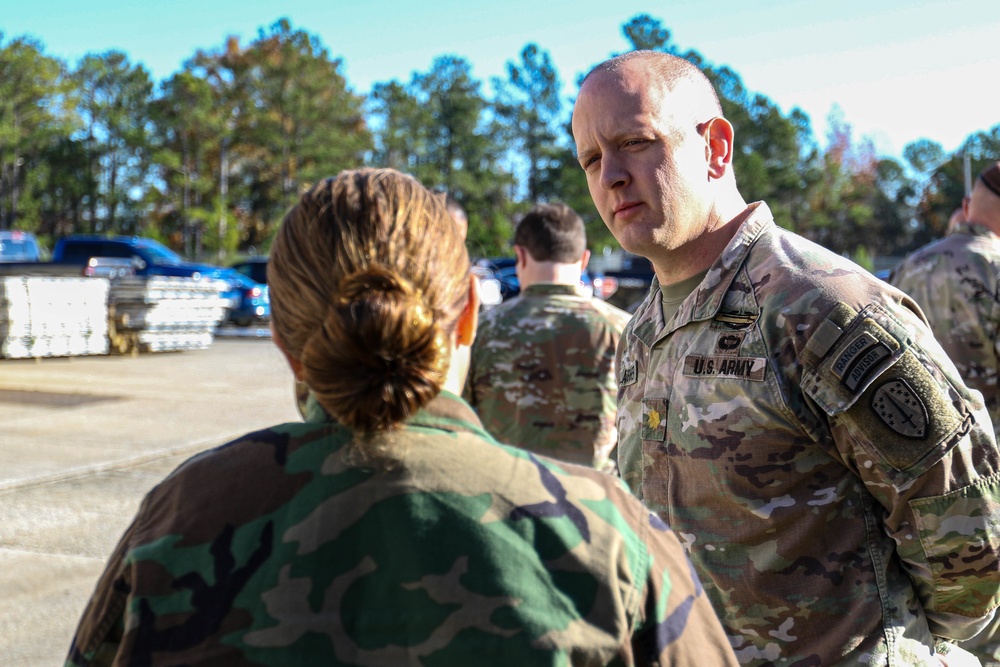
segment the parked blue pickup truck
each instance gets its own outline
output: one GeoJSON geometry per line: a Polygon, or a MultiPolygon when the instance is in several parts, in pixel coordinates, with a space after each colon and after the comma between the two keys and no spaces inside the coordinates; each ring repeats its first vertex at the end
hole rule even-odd
{"type": "Polygon", "coordinates": [[[119,236],[109,237],[93,235],[71,235],[58,240],[52,254],[52,262],[58,264],[72,264],[85,266],[92,257],[113,258],[124,258],[130,260],[135,270],[135,274],[141,276],[149,276],[153,275],[218,279],[222,277],[220,267],[187,261],[175,252],[153,239],[135,236],[119,236]]]}

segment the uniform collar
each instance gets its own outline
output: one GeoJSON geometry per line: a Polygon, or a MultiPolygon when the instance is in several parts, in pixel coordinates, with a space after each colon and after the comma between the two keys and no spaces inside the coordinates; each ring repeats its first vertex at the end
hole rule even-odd
{"type": "Polygon", "coordinates": [[[493,437],[488,433],[477,415],[464,399],[446,390],[442,390],[440,394],[430,401],[425,407],[421,409],[407,422],[409,425],[440,429],[447,431],[472,433],[490,441],[494,441],[493,437]]]}
{"type": "Polygon", "coordinates": [[[756,202],[749,205],[743,214],[745,218],[724,250],[711,266],[702,282],[682,304],[668,325],[663,320],[661,289],[655,277],[649,293],[634,316],[633,333],[649,347],[659,339],[689,322],[709,319],[719,316],[737,323],[755,321],[759,311],[753,297],[752,285],[747,285],[738,290],[731,289],[738,280],[739,270],[743,265],[752,246],[768,230],[774,227],[773,217],[765,202],[756,202]]]}
{"type": "Polygon", "coordinates": [[[995,236],[994,232],[986,226],[973,222],[961,222],[956,225],[948,235],[949,236],[956,234],[966,234],[979,237],[986,237],[995,236]]]}
{"type": "MultiPolygon", "coordinates": [[[[460,397],[446,390],[442,390],[440,394],[434,398],[407,421],[406,425],[437,429],[457,433],[461,432],[472,433],[490,441],[494,441],[493,437],[484,428],[479,418],[470,406],[460,397]]],[[[312,423],[335,422],[310,392],[306,405],[306,421],[312,423]]]]}
{"type": "Polygon", "coordinates": [[[568,295],[579,295],[578,287],[574,285],[551,283],[534,283],[523,290],[522,294],[526,296],[568,295]]]}

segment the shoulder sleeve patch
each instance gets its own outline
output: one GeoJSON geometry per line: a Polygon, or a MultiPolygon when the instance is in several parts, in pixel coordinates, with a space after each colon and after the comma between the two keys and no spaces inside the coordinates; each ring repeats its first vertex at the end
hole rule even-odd
{"type": "Polygon", "coordinates": [[[807,365],[802,377],[802,389],[829,417],[844,420],[855,438],[885,469],[908,474],[917,473],[937,461],[970,426],[970,415],[961,400],[954,400],[954,388],[932,362],[925,364],[918,348],[912,347],[911,334],[889,316],[881,317],[879,309],[874,307],[866,310],[844,328],[831,344],[833,329],[827,331],[820,347],[826,354],[814,365],[807,365]]]}
{"type": "MultiPolygon", "coordinates": [[[[871,317],[863,314],[831,343],[829,338],[833,331],[821,328],[814,337],[821,336],[825,338],[822,344],[825,354],[816,365],[808,366],[803,373],[803,390],[809,395],[830,415],[843,411],[853,405],[864,391],[883,373],[897,361],[903,349],[900,341],[871,317]]],[[[811,339],[807,346],[817,347],[811,339]]]]}
{"type": "Polygon", "coordinates": [[[887,464],[897,471],[909,471],[922,462],[931,464],[947,451],[948,446],[969,428],[968,415],[961,412],[949,398],[947,388],[942,386],[910,350],[870,387],[859,402],[846,413],[887,464]]]}

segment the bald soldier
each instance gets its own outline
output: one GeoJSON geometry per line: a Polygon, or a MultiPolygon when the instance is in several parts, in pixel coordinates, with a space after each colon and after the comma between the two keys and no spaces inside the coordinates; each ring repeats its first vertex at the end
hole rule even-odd
{"type": "MultiPolygon", "coordinates": [[[[1000,163],[994,163],[979,175],[970,195],[964,199],[962,208],[952,215],[946,236],[919,249],[907,257],[893,272],[890,282],[908,294],[920,305],[934,333],[968,385],[980,391],[991,416],[995,433],[1000,437],[1000,390],[997,385],[1000,354],[998,347],[1000,332],[1000,195],[1000,163]]],[[[985,664],[1000,665],[1000,618],[995,618],[990,627],[964,646],[981,658],[985,664]]]]}
{"type": "Polygon", "coordinates": [[[633,492],[668,522],[683,539],[742,665],[920,665],[977,665],[975,658],[952,643],[973,636],[989,622],[1000,599],[1000,456],[981,396],[967,388],[910,298],[845,259],[776,226],[765,202],[746,204],[733,176],[734,133],[707,78],[686,60],[642,50],[607,60],[586,76],[575,105],[572,129],[591,195],[606,225],[626,250],[650,258],[657,278],[624,332],[618,355],[618,467],[633,492]]]}

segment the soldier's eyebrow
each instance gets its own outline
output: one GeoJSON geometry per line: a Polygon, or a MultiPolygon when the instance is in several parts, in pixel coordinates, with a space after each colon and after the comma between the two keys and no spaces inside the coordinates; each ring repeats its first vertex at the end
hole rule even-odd
{"type": "Polygon", "coordinates": [[[577,160],[582,166],[585,161],[599,152],[595,150],[585,150],[577,153],[577,160]]]}

